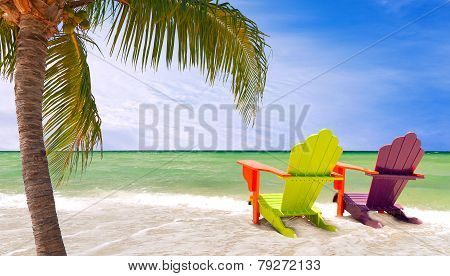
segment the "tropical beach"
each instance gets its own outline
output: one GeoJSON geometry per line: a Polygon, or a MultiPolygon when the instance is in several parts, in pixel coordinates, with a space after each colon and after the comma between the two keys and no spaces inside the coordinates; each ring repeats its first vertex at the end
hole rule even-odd
{"type": "MultiPolygon", "coordinates": [[[[336,205],[331,200],[335,192],[331,183],[327,184],[319,195],[317,206],[322,210],[325,220],[338,227],[338,232],[330,232],[314,227],[305,218],[285,218],[285,224],[297,231],[298,239],[288,239],[279,234],[264,219],[259,226],[251,223],[251,206],[246,205],[249,194],[236,159],[254,159],[284,170],[290,153],[283,152],[103,152],[103,160],[96,154],[88,171],[81,177],[73,177],[67,185],[56,188],[56,198],[63,236],[70,255],[449,255],[450,214],[449,189],[450,174],[447,169],[450,158],[450,154],[431,152],[425,155],[417,171],[426,175],[424,180],[411,181],[398,200],[410,215],[420,218],[424,224],[413,226],[396,220],[385,214],[375,214],[371,216],[385,224],[381,230],[362,225],[346,213],[343,218],[336,217],[336,205]]],[[[0,217],[0,255],[35,255],[31,226],[21,185],[19,156],[17,152],[0,153],[0,217]]],[[[372,168],[376,159],[376,152],[345,152],[341,161],[372,168]]],[[[367,193],[370,183],[370,178],[359,172],[351,172],[348,177],[347,189],[367,193]]],[[[262,192],[282,192],[284,182],[269,174],[262,174],[262,192]]]]}
{"type": "Polygon", "coordinates": [[[450,252],[450,96],[449,92],[450,52],[450,0],[281,1],[151,0],[0,0],[0,169],[0,271],[6,275],[123,275],[150,270],[158,275],[211,273],[240,275],[313,271],[319,275],[342,274],[395,275],[436,274],[429,270],[444,271],[450,252]],[[33,256],[70,256],[62,258],[37,258],[33,256]]]}

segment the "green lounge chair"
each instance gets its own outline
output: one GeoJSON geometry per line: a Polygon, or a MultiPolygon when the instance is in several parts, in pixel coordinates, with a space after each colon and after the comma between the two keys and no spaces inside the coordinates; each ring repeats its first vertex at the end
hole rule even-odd
{"type": "Polygon", "coordinates": [[[287,172],[250,160],[240,160],[237,163],[243,166],[243,174],[248,186],[249,190],[252,194],[250,198],[250,204],[253,205],[253,222],[258,225],[260,213],[279,233],[285,236],[295,238],[296,234],[294,230],[286,227],[280,219],[284,217],[304,216],[312,223],[318,227],[330,231],[336,231],[335,227],[326,223],[323,219],[320,210],[312,206],[325,183],[343,179],[342,175],[332,172],[334,167],[342,153],[342,149],[338,144],[338,140],[329,129],[323,129],[317,134],[308,137],[304,143],[299,143],[292,148],[290,155],[287,172]],[[285,181],[284,192],[275,194],[259,194],[259,175],[260,171],[269,172],[278,176],[285,181]]]}

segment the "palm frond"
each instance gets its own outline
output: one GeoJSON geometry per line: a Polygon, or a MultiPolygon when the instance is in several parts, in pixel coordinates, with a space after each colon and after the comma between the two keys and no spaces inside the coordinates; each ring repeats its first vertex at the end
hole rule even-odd
{"type": "Polygon", "coordinates": [[[77,169],[80,162],[83,171],[87,165],[97,144],[102,144],[101,123],[94,98],[91,92],[91,84],[89,67],[86,58],[87,51],[85,43],[93,43],[90,39],[75,33],[71,35],[60,34],[49,40],[49,48],[44,93],[43,107],[45,140],[50,169],[53,181],[58,185],[65,181],[72,172],[77,169]]]}
{"type": "Polygon", "coordinates": [[[99,27],[102,27],[104,22],[108,19],[112,18],[114,14],[116,14],[118,8],[120,4],[115,0],[96,0],[89,4],[84,7],[87,12],[88,10],[89,16],[89,21],[91,25],[91,30],[95,31],[94,30],[99,27]]]}
{"type": "Polygon", "coordinates": [[[12,80],[13,73],[15,65],[16,55],[16,39],[18,31],[18,27],[10,25],[4,20],[0,18],[0,74],[5,78],[12,80]]]}
{"type": "Polygon", "coordinates": [[[111,17],[112,25],[109,34],[109,40],[111,47],[111,54],[115,53],[125,62],[131,61],[134,66],[141,65],[142,69],[146,68],[149,63],[152,67],[157,68],[164,50],[167,64],[171,64],[175,53],[177,54],[180,70],[193,66],[199,67],[211,84],[215,82],[218,78],[226,82],[232,75],[232,90],[236,105],[246,122],[250,122],[255,116],[262,97],[266,81],[267,65],[265,35],[258,29],[257,25],[228,3],[219,4],[210,0],[130,0],[128,5],[124,5],[109,0],[103,5],[97,1],[87,6],[95,25],[99,25],[101,21],[111,17]]]}

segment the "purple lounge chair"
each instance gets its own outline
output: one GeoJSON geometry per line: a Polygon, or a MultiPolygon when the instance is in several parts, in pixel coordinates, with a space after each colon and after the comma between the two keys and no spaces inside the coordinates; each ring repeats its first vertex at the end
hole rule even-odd
{"type": "Polygon", "coordinates": [[[394,140],[391,145],[384,146],[380,149],[377,160],[375,171],[342,163],[337,164],[334,171],[345,176],[345,170],[348,169],[361,171],[373,178],[369,193],[344,193],[345,180],[335,181],[335,187],[338,191],[333,200],[338,203],[338,216],[342,216],[344,209],[350,213],[352,217],[364,224],[376,228],[381,228],[383,225],[379,222],[369,217],[368,211],[377,211],[381,213],[385,212],[393,216],[400,221],[416,224],[422,223],[419,219],[412,217],[407,217],[402,210],[403,208],[395,202],[409,180],[423,179],[424,175],[413,173],[424,154],[420,141],[414,133],[407,133],[405,136],[399,137],[394,140]]]}

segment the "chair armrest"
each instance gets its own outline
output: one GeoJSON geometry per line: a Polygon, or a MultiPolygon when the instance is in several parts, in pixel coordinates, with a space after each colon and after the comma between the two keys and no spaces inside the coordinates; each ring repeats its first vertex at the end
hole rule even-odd
{"type": "Polygon", "coordinates": [[[272,173],[278,176],[283,177],[287,177],[291,176],[291,174],[273,167],[266,165],[260,163],[252,160],[240,160],[236,162],[243,166],[254,170],[272,173]]]}
{"type": "Polygon", "coordinates": [[[341,162],[338,162],[335,166],[335,167],[340,168],[352,170],[359,171],[363,172],[369,175],[375,175],[380,174],[376,171],[365,168],[353,165],[341,162]]]}
{"type": "Polygon", "coordinates": [[[410,180],[423,179],[424,177],[425,176],[421,174],[403,175],[385,174],[375,174],[377,175],[370,174],[366,174],[368,175],[376,178],[393,179],[399,179],[410,180]]]}
{"type": "MultiPolygon", "coordinates": [[[[278,169],[252,160],[240,160],[236,162],[243,166],[254,170],[272,173],[280,177],[280,178],[299,177],[278,169]]],[[[335,172],[331,172],[330,176],[305,176],[303,177],[314,178],[330,178],[333,180],[337,179],[341,179],[344,177],[340,174],[335,172]]]]}

